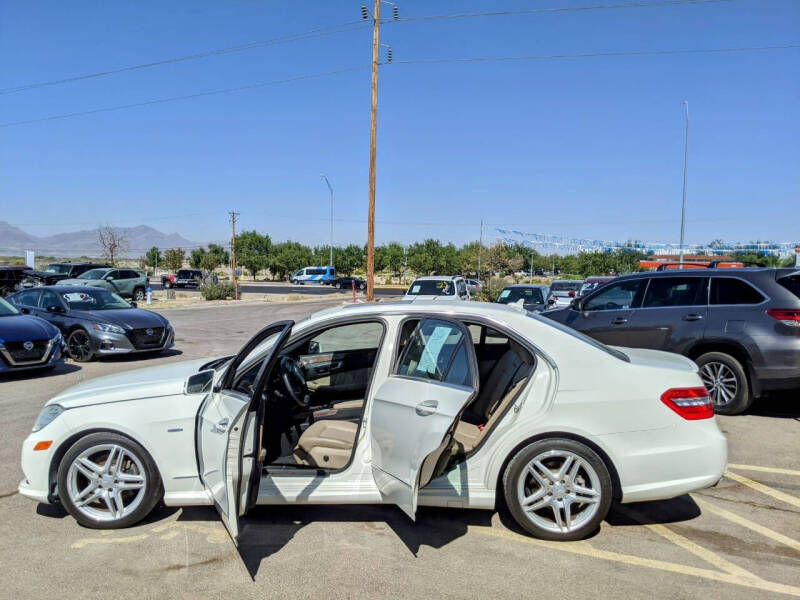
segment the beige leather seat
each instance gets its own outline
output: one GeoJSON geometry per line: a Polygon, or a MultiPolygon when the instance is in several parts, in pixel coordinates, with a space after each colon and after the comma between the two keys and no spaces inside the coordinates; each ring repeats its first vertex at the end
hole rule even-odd
{"type": "Polygon", "coordinates": [[[466,454],[479,445],[484,436],[504,413],[528,380],[529,372],[529,363],[523,358],[528,352],[513,343],[511,347],[496,363],[486,383],[481,389],[477,398],[466,416],[467,420],[462,419],[458,424],[454,433],[456,444],[454,451],[466,454]]]}
{"type": "Polygon", "coordinates": [[[304,431],[293,451],[293,456],[296,462],[302,465],[332,469],[344,468],[349,460],[353,449],[358,428],[357,424],[352,422],[336,420],[321,420],[315,422],[304,431]]]}

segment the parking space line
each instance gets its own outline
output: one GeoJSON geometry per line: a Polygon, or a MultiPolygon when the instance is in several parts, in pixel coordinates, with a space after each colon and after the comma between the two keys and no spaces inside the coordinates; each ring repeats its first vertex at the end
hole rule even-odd
{"type": "Polygon", "coordinates": [[[796,476],[800,476],[800,471],[788,469],[749,465],[735,464],[729,464],[727,468],[731,469],[746,470],[789,475],[796,476]]]}
{"type": "Polygon", "coordinates": [[[744,577],[725,572],[691,566],[598,549],[587,543],[561,542],[553,542],[524,536],[508,530],[482,526],[470,526],[469,530],[480,534],[529,544],[553,550],[631,565],[645,567],[678,574],[697,577],[770,592],[784,594],[800,598],[800,587],[768,581],[753,575],[744,577]]]}
{"type": "Polygon", "coordinates": [[[730,471],[726,471],[725,476],[752,489],[781,501],[800,508],[800,498],[782,492],[771,487],[730,471]]]}
{"type": "Polygon", "coordinates": [[[692,496],[693,500],[704,510],[751,530],[800,552],[800,541],[795,540],[773,530],[753,522],[727,510],[716,506],[711,503],[696,496],[692,496]]]}
{"type": "Polygon", "coordinates": [[[719,568],[730,574],[748,579],[757,578],[754,574],[694,542],[661,524],[653,523],[647,520],[643,515],[628,507],[621,505],[617,509],[637,521],[650,530],[671,542],[700,558],[711,565],[719,568]]]}
{"type": "Polygon", "coordinates": [[[140,535],[120,537],[83,538],[74,542],[70,547],[73,549],[83,548],[89,545],[98,544],[120,544],[137,542],[148,538],[149,534],[142,534],[140,535]]]}

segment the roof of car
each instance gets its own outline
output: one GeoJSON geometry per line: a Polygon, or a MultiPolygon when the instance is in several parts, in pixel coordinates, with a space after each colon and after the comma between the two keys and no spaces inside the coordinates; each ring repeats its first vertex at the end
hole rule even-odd
{"type": "Polygon", "coordinates": [[[746,267],[742,268],[702,268],[673,269],[661,271],[651,271],[635,273],[620,276],[618,279],[625,278],[650,277],[700,276],[708,276],[713,275],[717,276],[758,274],[759,275],[767,273],[776,275],[780,272],[791,272],[793,268],[785,268],[779,269],[767,267],[746,267]]]}
{"type": "Polygon", "coordinates": [[[610,281],[617,278],[616,276],[588,276],[583,282],[599,282],[610,281]]]}
{"type": "Polygon", "coordinates": [[[425,276],[417,277],[414,281],[433,280],[444,280],[451,281],[457,279],[462,279],[462,276],[432,275],[434,276],[425,276]]]}
{"type": "Polygon", "coordinates": [[[534,288],[541,289],[546,289],[549,287],[543,284],[512,284],[504,287],[504,289],[530,289],[534,288]]]}
{"type": "Polygon", "coordinates": [[[46,286],[38,286],[19,291],[18,293],[29,291],[52,290],[58,293],[66,293],[90,290],[95,291],[109,291],[104,288],[95,286],[75,285],[50,285],[46,286]]]}

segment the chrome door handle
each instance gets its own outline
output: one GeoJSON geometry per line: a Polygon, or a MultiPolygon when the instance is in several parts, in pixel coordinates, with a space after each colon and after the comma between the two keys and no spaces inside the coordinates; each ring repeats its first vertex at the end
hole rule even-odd
{"type": "Polygon", "coordinates": [[[619,317],[614,319],[611,322],[611,324],[616,325],[624,324],[628,322],[626,318],[619,317]]]}
{"type": "Polygon", "coordinates": [[[416,405],[415,409],[417,414],[420,416],[427,416],[431,415],[435,413],[438,407],[438,401],[434,400],[426,400],[416,405]]]}
{"type": "Polygon", "coordinates": [[[211,432],[216,433],[223,433],[227,430],[229,423],[229,418],[223,418],[211,427],[211,432]]]}
{"type": "Polygon", "coordinates": [[[687,321],[697,321],[703,319],[702,315],[696,314],[688,314],[683,317],[682,316],[682,320],[687,321]]]}

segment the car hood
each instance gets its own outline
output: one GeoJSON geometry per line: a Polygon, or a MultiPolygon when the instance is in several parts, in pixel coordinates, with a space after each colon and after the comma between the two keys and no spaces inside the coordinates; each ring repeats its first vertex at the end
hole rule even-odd
{"type": "Polygon", "coordinates": [[[630,363],[637,366],[652,367],[675,370],[685,372],[697,372],[699,367],[691,360],[679,354],[655,350],[612,346],[616,350],[620,351],[630,359],[630,363]]]}
{"type": "Polygon", "coordinates": [[[181,394],[183,393],[185,380],[188,376],[197,372],[203,364],[207,363],[210,359],[205,358],[195,360],[133,370],[122,373],[91,379],[71,387],[49,400],[47,404],[58,404],[67,409],[99,404],[181,394]]]}
{"type": "Polygon", "coordinates": [[[0,317],[0,343],[5,342],[32,341],[52,338],[57,335],[57,330],[51,324],[44,320],[31,315],[13,315],[9,316],[0,317]]]}
{"type": "Polygon", "coordinates": [[[56,285],[62,285],[85,286],[97,285],[104,280],[99,280],[83,279],[71,278],[73,279],[63,279],[58,281],[56,285]]]}
{"type": "Polygon", "coordinates": [[[119,309],[88,311],[70,311],[69,315],[76,318],[119,325],[129,329],[134,329],[150,327],[163,327],[168,325],[168,321],[163,317],[154,312],[142,309],[134,308],[119,309]]]}

